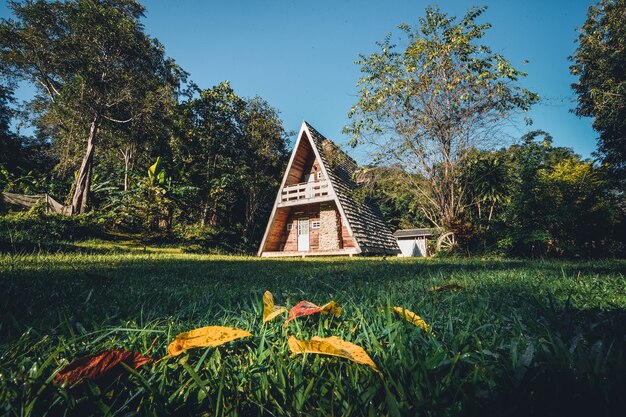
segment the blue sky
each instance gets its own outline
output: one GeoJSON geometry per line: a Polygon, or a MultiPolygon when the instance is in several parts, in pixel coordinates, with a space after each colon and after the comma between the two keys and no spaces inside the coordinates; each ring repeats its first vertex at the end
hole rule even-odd
{"type": "MultiPolygon", "coordinates": [[[[402,22],[414,25],[427,5],[436,5],[451,15],[462,16],[469,7],[485,5],[489,7],[480,20],[494,25],[483,41],[530,75],[521,82],[524,86],[540,94],[544,101],[529,113],[534,122],[532,129],[544,129],[554,136],[556,145],[570,147],[585,157],[590,157],[596,146],[596,133],[591,129],[591,119],[579,119],[569,111],[574,105],[574,95],[569,85],[575,80],[569,73],[569,57],[575,50],[576,29],[584,22],[587,8],[593,2],[581,0],[505,0],[479,1],[453,0],[435,2],[416,0],[359,1],[353,0],[195,1],[150,0],[144,2],[147,10],[144,22],[147,32],[165,44],[167,53],[191,74],[191,78],[203,89],[228,79],[238,95],[249,97],[259,95],[280,111],[287,130],[298,130],[302,120],[307,120],[323,134],[339,143],[348,141],[341,131],[348,122],[347,113],[356,101],[359,67],[353,63],[360,53],[369,54],[376,49],[375,42],[381,40],[402,22]]],[[[509,132],[516,138],[527,132],[529,128],[520,124],[509,132]]],[[[9,15],[5,0],[0,0],[0,17],[9,15]]],[[[349,150],[361,162],[366,162],[363,152],[349,150]]]]}

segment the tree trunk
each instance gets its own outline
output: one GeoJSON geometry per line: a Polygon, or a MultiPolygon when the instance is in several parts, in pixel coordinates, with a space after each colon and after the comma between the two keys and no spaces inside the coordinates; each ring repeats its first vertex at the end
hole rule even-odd
{"type": "Polygon", "coordinates": [[[132,166],[133,155],[134,153],[133,147],[129,145],[122,151],[120,150],[124,160],[124,171],[123,186],[123,190],[126,191],[129,189],[129,172],[132,166]]]}
{"type": "Polygon", "coordinates": [[[80,210],[82,214],[83,213],[87,211],[89,195],[89,192],[91,184],[93,171],[93,165],[92,163],[88,171],[85,183],[85,192],[83,193],[80,210]]]}
{"type": "Polygon", "coordinates": [[[206,201],[203,209],[200,221],[200,225],[203,227],[205,226],[207,217],[208,217],[209,205],[209,203],[210,202],[206,201]]]}
{"type": "Polygon", "coordinates": [[[76,185],[74,190],[74,194],[72,200],[71,213],[73,214],[84,213],[85,208],[82,204],[87,202],[87,194],[88,196],[91,177],[90,172],[92,168],[94,156],[96,137],[100,122],[100,116],[96,115],[91,124],[89,135],[87,141],[87,146],[76,181],[76,185]]]}
{"type": "Polygon", "coordinates": [[[215,201],[210,210],[211,215],[210,218],[209,224],[212,226],[217,226],[218,222],[218,206],[217,201],[215,201]]]}

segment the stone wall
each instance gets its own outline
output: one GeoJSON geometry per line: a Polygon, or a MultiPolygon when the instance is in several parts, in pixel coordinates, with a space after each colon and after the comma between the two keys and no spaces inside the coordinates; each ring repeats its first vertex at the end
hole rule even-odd
{"type": "Polygon", "coordinates": [[[339,214],[333,203],[322,203],[320,206],[320,220],[319,243],[319,250],[336,250],[342,248],[341,229],[341,222],[339,214]]]}

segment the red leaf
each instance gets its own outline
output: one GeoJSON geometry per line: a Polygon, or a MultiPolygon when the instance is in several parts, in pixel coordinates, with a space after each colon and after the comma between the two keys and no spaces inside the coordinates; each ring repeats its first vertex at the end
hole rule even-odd
{"type": "Polygon", "coordinates": [[[72,362],[59,371],[54,379],[55,383],[60,384],[66,381],[70,384],[75,384],[85,378],[92,380],[96,380],[106,376],[116,376],[122,373],[124,368],[119,364],[123,363],[135,369],[154,359],[142,355],[136,352],[121,350],[107,350],[100,353],[91,355],[77,359],[72,362]]]}
{"type": "Polygon", "coordinates": [[[287,323],[296,318],[299,317],[320,313],[329,315],[333,315],[337,317],[340,315],[341,309],[335,301],[331,301],[323,306],[318,306],[310,302],[306,301],[302,301],[290,309],[288,318],[285,323],[287,323]]]}

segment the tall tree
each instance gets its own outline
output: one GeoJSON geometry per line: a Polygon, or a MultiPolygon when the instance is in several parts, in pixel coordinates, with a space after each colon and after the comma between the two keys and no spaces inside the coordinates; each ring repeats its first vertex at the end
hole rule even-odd
{"type": "Polygon", "coordinates": [[[15,76],[32,82],[39,90],[37,101],[51,124],[55,124],[64,136],[76,137],[73,127],[78,126],[84,140],[83,155],[73,188],[72,213],[83,212],[87,206],[96,148],[106,144],[99,142],[103,131],[115,125],[125,125],[138,120],[165,101],[171,100],[185,74],[166,56],[160,43],[145,34],[140,20],[144,12],[143,6],[134,0],[71,0],[65,2],[28,1],[8,3],[16,18],[0,21],[0,58],[15,76]]]}
{"type": "Polygon", "coordinates": [[[578,81],[571,86],[579,97],[575,113],[580,116],[594,118],[593,127],[599,134],[599,153],[606,163],[610,164],[618,178],[626,186],[626,10],[626,0],[602,0],[589,7],[586,21],[579,31],[578,47],[571,59],[574,64],[570,67],[572,74],[578,76],[578,81]]]}
{"type": "Polygon", "coordinates": [[[243,119],[244,126],[243,131],[247,152],[245,163],[245,176],[242,185],[245,202],[245,214],[243,228],[243,236],[251,240],[263,232],[258,226],[260,222],[265,220],[272,207],[274,196],[267,190],[274,190],[278,188],[289,155],[287,149],[288,138],[277,111],[261,98],[246,99],[245,111],[243,119]]]}
{"type": "Polygon", "coordinates": [[[241,233],[247,238],[254,238],[256,231],[254,227],[257,220],[268,212],[273,200],[267,190],[277,187],[287,158],[286,135],[277,111],[261,98],[246,99],[239,97],[227,81],[209,89],[199,90],[196,96],[182,103],[177,135],[173,139],[174,161],[185,182],[198,188],[198,198],[191,212],[197,215],[196,221],[201,225],[222,226],[241,224],[241,233]]]}
{"type": "Polygon", "coordinates": [[[12,165],[18,156],[20,149],[18,138],[10,129],[11,120],[14,112],[10,105],[14,100],[14,99],[11,89],[8,87],[0,84],[0,164],[7,168],[7,165],[12,165]]]}
{"type": "Polygon", "coordinates": [[[570,149],[552,146],[552,137],[544,131],[533,131],[523,136],[521,144],[510,147],[507,151],[512,161],[512,168],[509,175],[514,185],[510,188],[510,202],[502,214],[502,220],[506,227],[511,253],[518,255],[543,255],[547,254],[572,255],[598,255],[607,256],[607,249],[611,240],[618,236],[614,231],[616,223],[616,212],[613,195],[609,191],[602,169],[595,166],[592,162],[583,160],[570,149]]]}
{"type": "Polygon", "coordinates": [[[497,125],[517,110],[526,110],[538,99],[537,95],[519,86],[517,81],[526,74],[514,68],[502,55],[492,52],[489,47],[478,43],[491,25],[476,23],[486,8],[473,8],[459,21],[434,8],[428,8],[417,28],[400,25],[406,44],[403,50],[391,43],[390,35],[379,45],[381,50],[358,60],[363,75],[359,82],[360,88],[357,103],[349,113],[353,123],[345,130],[353,135],[353,144],[364,143],[378,147],[378,163],[403,166],[418,180],[413,186],[423,214],[437,227],[454,228],[461,218],[465,206],[473,204],[466,193],[467,188],[459,166],[474,148],[493,142],[497,137],[497,125]],[[429,185],[424,188],[423,179],[429,185]]]}
{"type": "Polygon", "coordinates": [[[198,214],[197,222],[204,226],[205,224],[216,225],[225,223],[238,196],[237,184],[241,183],[242,167],[244,147],[242,137],[242,117],[245,107],[245,101],[236,95],[228,82],[223,82],[211,89],[199,90],[197,96],[189,99],[181,104],[180,117],[178,124],[178,133],[172,143],[175,164],[186,182],[199,188],[197,206],[192,212],[198,214]]]}

